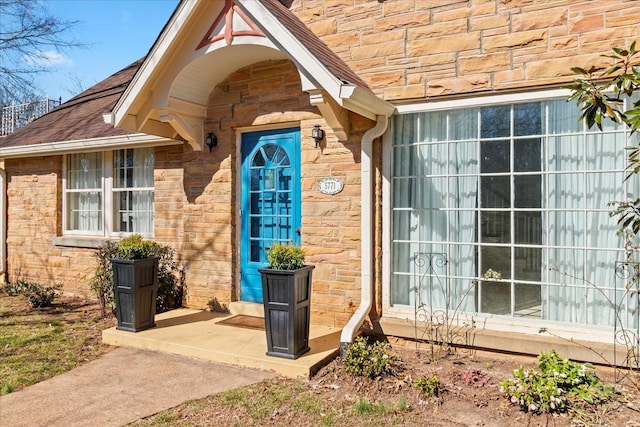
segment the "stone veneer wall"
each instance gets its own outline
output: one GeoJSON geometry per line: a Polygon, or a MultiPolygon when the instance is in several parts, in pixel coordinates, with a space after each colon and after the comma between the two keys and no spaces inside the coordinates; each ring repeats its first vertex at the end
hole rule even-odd
{"type": "MultiPolygon", "coordinates": [[[[302,244],[306,251],[308,263],[315,264],[312,304],[312,323],[331,326],[345,325],[360,300],[360,142],[363,135],[375,123],[352,113],[350,135],[347,141],[339,141],[310,102],[308,94],[302,91],[299,75],[293,63],[284,60],[258,63],[235,72],[211,92],[206,132],[215,131],[219,145],[212,151],[193,152],[188,144],[155,148],[155,240],[175,248],[185,266],[186,306],[200,308],[226,309],[231,301],[238,299],[238,238],[236,226],[238,133],[235,129],[266,126],[301,126],[302,198],[302,244]],[[333,196],[321,194],[317,189],[317,181],[329,176],[340,178],[345,185],[343,192],[333,196]],[[314,124],[319,124],[328,132],[320,150],[310,136],[314,124]]],[[[23,279],[46,284],[64,283],[66,292],[90,295],[89,282],[96,264],[94,249],[53,246],[53,239],[62,233],[62,155],[6,161],[9,215],[8,236],[8,280],[23,279]]]]}
{"type": "Polygon", "coordinates": [[[219,144],[213,151],[193,152],[185,145],[183,157],[184,172],[170,168],[162,169],[158,155],[156,179],[156,235],[168,238],[179,230],[182,254],[186,264],[187,302],[189,306],[225,309],[231,301],[238,299],[239,253],[236,217],[238,168],[238,128],[248,128],[252,126],[301,126],[302,198],[302,244],[307,253],[307,262],[315,265],[312,304],[312,323],[332,326],[346,323],[358,302],[360,293],[360,138],[374,123],[352,114],[352,131],[348,141],[340,143],[326,125],[316,108],[310,105],[309,95],[302,91],[299,75],[293,63],[284,60],[263,62],[235,71],[210,94],[205,132],[215,132],[219,144]],[[340,178],[345,184],[344,190],[336,196],[323,195],[317,189],[318,180],[328,176],[340,178]],[[321,124],[327,132],[326,144],[321,151],[310,136],[314,124],[321,124]],[[171,215],[169,205],[178,208],[183,203],[182,209],[171,215]],[[183,185],[184,201],[176,194],[183,185]]]}
{"type": "Polygon", "coordinates": [[[94,250],[73,248],[57,248],[52,245],[53,238],[60,235],[62,204],[61,194],[62,182],[62,156],[57,156],[9,160],[4,161],[7,177],[7,213],[8,217],[6,246],[7,254],[7,271],[6,280],[13,283],[22,280],[48,285],[64,284],[66,292],[89,295],[88,279],[92,276],[95,265],[94,250]]]}
{"type": "Polygon", "coordinates": [[[384,1],[342,0],[294,0],[291,9],[380,96],[389,101],[422,100],[428,98],[513,90],[564,84],[573,77],[570,68],[602,62],[601,54],[608,54],[612,46],[627,47],[640,36],[640,2],[624,0],[591,1],[587,0],[388,0],[384,1]]]}
{"type": "MultiPolygon", "coordinates": [[[[237,144],[235,128],[264,125],[297,124],[301,125],[303,208],[302,242],[308,254],[308,262],[316,265],[312,303],[312,323],[334,326],[344,325],[360,301],[360,139],[373,123],[352,113],[349,141],[339,142],[300,88],[300,80],[293,64],[289,61],[263,62],[237,71],[211,93],[206,127],[217,134],[220,145],[213,151],[193,152],[188,145],[156,148],[155,194],[156,212],[155,240],[175,247],[186,266],[187,304],[192,307],[226,308],[237,297],[238,257],[236,221],[237,144]],[[339,177],[345,184],[345,190],[334,197],[317,192],[317,181],[328,176],[339,177]],[[327,132],[326,146],[320,151],[309,135],[314,124],[321,124],[327,132]]],[[[291,9],[371,86],[378,95],[393,102],[430,99],[559,85],[571,80],[570,66],[594,63],[613,46],[627,46],[639,33],[640,2],[617,0],[602,1],[538,0],[402,0],[372,1],[350,0],[295,0],[291,9]]],[[[51,240],[61,233],[61,156],[4,161],[7,173],[7,281],[22,279],[48,284],[64,283],[66,292],[90,294],[88,282],[95,266],[94,249],[54,247],[51,240]]],[[[381,180],[378,169],[376,195],[376,224],[380,224],[381,180]]],[[[375,259],[380,260],[381,229],[376,227],[375,259]]],[[[376,270],[377,306],[380,310],[380,264],[376,270]]],[[[375,164],[380,165],[381,149],[376,145],[375,164]]]]}

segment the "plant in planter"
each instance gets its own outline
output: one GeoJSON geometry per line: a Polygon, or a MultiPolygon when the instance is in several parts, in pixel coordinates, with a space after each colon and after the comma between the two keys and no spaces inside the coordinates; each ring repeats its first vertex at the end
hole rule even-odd
{"type": "MultiPolygon", "coordinates": [[[[181,263],[176,260],[175,250],[169,246],[155,243],[155,256],[159,256],[158,275],[158,284],[156,304],[156,313],[161,313],[182,306],[183,292],[183,269],[181,263]]],[[[91,290],[95,293],[99,300],[103,316],[110,312],[116,314],[114,291],[112,258],[122,258],[120,247],[120,242],[106,241],[96,252],[97,265],[90,283],[91,290]]]]}
{"type": "Polygon", "coordinates": [[[304,267],[305,254],[302,248],[300,246],[278,243],[270,247],[267,253],[267,257],[269,262],[270,268],[278,270],[295,270],[304,267]]]}
{"type": "Polygon", "coordinates": [[[144,330],[155,326],[155,319],[158,279],[158,245],[151,241],[143,239],[140,234],[133,234],[121,240],[118,245],[117,256],[111,259],[113,271],[114,295],[118,324],[117,329],[134,332],[144,330]]]}
{"type": "Polygon", "coordinates": [[[270,266],[259,270],[261,274],[265,323],[265,328],[267,336],[267,355],[292,359],[296,359],[310,349],[309,342],[310,301],[313,265],[304,265],[305,253],[299,246],[288,244],[277,243],[271,246],[267,254],[270,266]]]}

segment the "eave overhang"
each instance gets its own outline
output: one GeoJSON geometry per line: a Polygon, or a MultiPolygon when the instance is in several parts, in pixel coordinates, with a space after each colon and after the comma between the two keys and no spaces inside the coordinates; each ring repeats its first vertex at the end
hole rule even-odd
{"type": "Polygon", "coordinates": [[[45,143],[32,145],[0,148],[0,159],[5,159],[35,157],[69,154],[72,153],[130,148],[153,147],[183,144],[185,142],[172,139],[144,134],[131,134],[129,135],[66,141],[45,143]]]}
{"type": "MultiPolygon", "coordinates": [[[[138,71],[110,114],[105,114],[105,121],[117,127],[136,132],[143,132],[186,141],[196,150],[203,150],[204,122],[209,95],[215,86],[235,70],[260,61],[278,59],[289,59],[296,65],[302,82],[302,89],[309,93],[312,105],[316,105],[339,139],[346,139],[348,132],[348,110],[373,120],[379,115],[390,116],[395,109],[393,105],[379,98],[365,86],[346,81],[335,74],[291,31],[263,3],[272,0],[225,0],[225,2],[202,2],[182,1],[179,5],[138,71]],[[211,23],[212,15],[218,18],[211,23]]],[[[291,13],[279,9],[278,13],[291,13]]]]}

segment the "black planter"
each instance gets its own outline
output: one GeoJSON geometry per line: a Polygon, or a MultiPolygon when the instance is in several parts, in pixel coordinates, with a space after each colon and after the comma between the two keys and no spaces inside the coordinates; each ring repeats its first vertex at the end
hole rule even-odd
{"type": "Polygon", "coordinates": [[[155,326],[155,319],[157,292],[157,283],[158,257],[131,260],[116,258],[111,260],[113,269],[114,293],[116,308],[116,315],[118,324],[116,329],[125,331],[138,332],[155,326]]]}
{"type": "Polygon", "coordinates": [[[265,325],[267,340],[267,355],[291,359],[295,359],[309,350],[310,297],[311,293],[312,271],[316,266],[309,265],[296,270],[275,270],[270,268],[260,269],[262,282],[265,325]]]}

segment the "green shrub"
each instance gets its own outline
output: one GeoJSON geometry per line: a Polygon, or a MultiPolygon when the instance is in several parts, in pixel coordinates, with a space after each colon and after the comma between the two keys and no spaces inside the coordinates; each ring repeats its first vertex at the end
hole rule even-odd
{"type": "Polygon", "coordinates": [[[304,266],[305,254],[301,247],[295,245],[276,243],[269,248],[267,255],[271,268],[279,270],[294,270],[304,266]]]}
{"type": "Polygon", "coordinates": [[[8,295],[11,296],[16,296],[20,294],[22,292],[22,288],[19,283],[8,282],[2,285],[2,291],[8,295]]]}
{"type": "Polygon", "coordinates": [[[104,316],[108,311],[115,313],[113,274],[111,258],[124,258],[135,259],[153,256],[159,257],[158,268],[158,285],[156,305],[156,312],[160,313],[182,305],[183,292],[182,277],[182,268],[175,258],[175,251],[170,247],[145,240],[139,235],[132,235],[118,242],[107,241],[96,253],[98,263],[90,283],[91,290],[97,295],[104,316]]]}
{"type": "Polygon", "coordinates": [[[90,288],[97,296],[104,316],[108,311],[114,313],[115,309],[113,275],[111,259],[118,257],[118,244],[115,242],[107,241],[97,250],[96,255],[98,262],[93,276],[90,281],[90,288]]]}
{"type": "Polygon", "coordinates": [[[11,393],[17,389],[18,385],[13,381],[9,381],[2,385],[0,389],[0,395],[5,395],[11,393]]]}
{"type": "Polygon", "coordinates": [[[146,240],[139,234],[133,234],[121,239],[118,245],[118,257],[128,259],[140,259],[157,256],[158,246],[157,244],[150,240],[146,240]]]}
{"type": "Polygon", "coordinates": [[[159,313],[171,310],[171,309],[182,306],[183,297],[182,268],[181,264],[176,260],[175,251],[169,246],[161,245],[157,245],[156,254],[159,258],[158,269],[158,285],[156,305],[156,312],[159,313]]]}
{"type": "Polygon", "coordinates": [[[420,376],[412,383],[413,387],[419,390],[427,397],[437,397],[441,395],[443,391],[443,388],[440,381],[438,377],[434,374],[429,377],[420,376]]]}
{"type": "Polygon", "coordinates": [[[580,364],[561,357],[553,350],[548,353],[542,353],[539,357],[538,370],[520,368],[514,371],[514,378],[500,382],[501,392],[509,399],[512,404],[517,405],[525,412],[542,413],[564,412],[571,406],[578,403],[596,404],[615,398],[615,390],[603,382],[593,373],[593,366],[586,364],[580,364]]]}
{"type": "Polygon", "coordinates": [[[398,357],[392,354],[391,344],[377,341],[370,345],[365,337],[359,336],[347,348],[344,355],[343,362],[348,372],[354,375],[372,378],[388,375],[395,375],[399,368],[400,361],[398,357]]]}
{"type": "Polygon", "coordinates": [[[19,280],[14,284],[5,284],[3,287],[3,291],[10,295],[23,295],[32,308],[38,308],[51,306],[54,300],[57,295],[57,291],[62,288],[61,284],[53,286],[44,286],[34,282],[30,282],[23,280],[19,280]]]}

